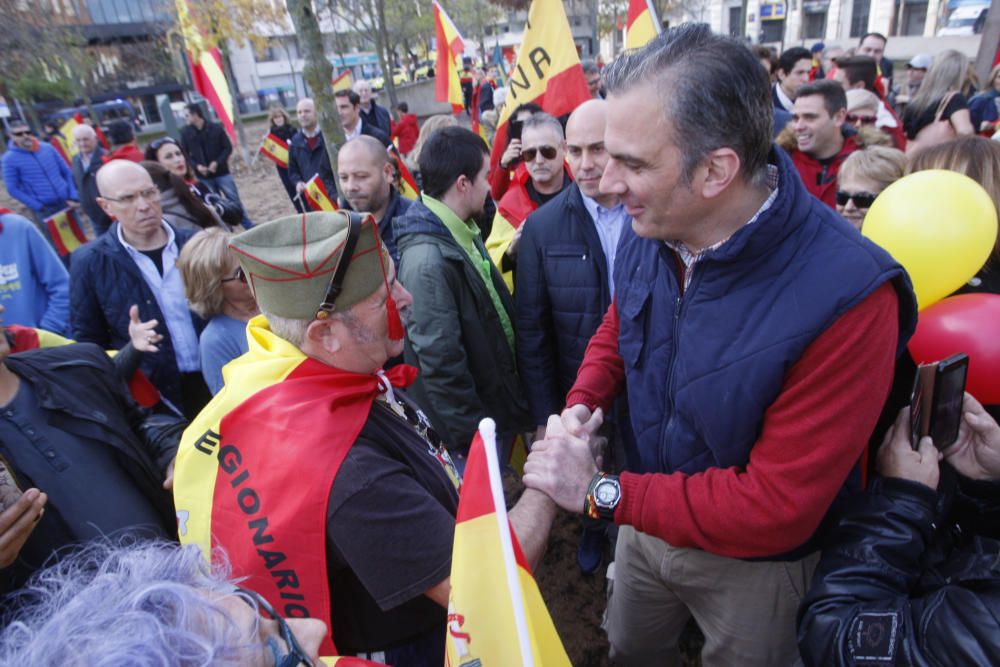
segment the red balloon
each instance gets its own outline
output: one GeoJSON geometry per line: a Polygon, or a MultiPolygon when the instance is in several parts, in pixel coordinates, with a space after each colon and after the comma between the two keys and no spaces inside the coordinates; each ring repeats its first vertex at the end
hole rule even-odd
{"type": "Polygon", "coordinates": [[[990,294],[965,294],[947,298],[921,311],[915,334],[909,343],[909,349],[915,361],[922,363],[938,361],[958,352],[964,352],[970,357],[966,390],[984,404],[1000,404],[1000,295],[990,294]]]}

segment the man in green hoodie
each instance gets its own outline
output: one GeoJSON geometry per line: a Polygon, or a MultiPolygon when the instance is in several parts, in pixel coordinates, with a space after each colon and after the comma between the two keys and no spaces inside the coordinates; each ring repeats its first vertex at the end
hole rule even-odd
{"type": "Polygon", "coordinates": [[[518,376],[514,352],[513,301],[498,270],[488,256],[475,218],[481,215],[489,192],[489,149],[479,136],[461,127],[446,127],[432,134],[418,156],[424,192],[405,214],[394,221],[395,238],[400,252],[399,278],[415,298],[407,326],[406,361],[421,370],[415,391],[441,437],[457,455],[466,452],[480,419],[489,416],[497,422],[498,440],[508,455],[513,438],[530,427],[527,405],[518,376]]]}

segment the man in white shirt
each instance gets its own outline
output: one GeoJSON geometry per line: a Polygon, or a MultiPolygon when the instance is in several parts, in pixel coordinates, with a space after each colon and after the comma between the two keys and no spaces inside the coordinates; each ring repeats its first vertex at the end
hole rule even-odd
{"type": "Polygon", "coordinates": [[[128,327],[132,305],[137,306],[142,321],[153,319],[159,322],[155,334],[163,335],[157,352],[144,354],[140,367],[164,398],[190,418],[196,415],[211,397],[201,373],[197,332],[204,323],[195,320],[188,307],[184,286],[176,261],[180,250],[193,233],[189,230],[175,230],[163,220],[159,191],[146,170],[138,164],[124,160],[113,160],[99,170],[96,181],[101,195],[97,200],[105,212],[116,220],[107,233],[75,252],[71,268],[70,297],[73,338],[79,342],[92,342],[106,349],[121,349],[129,340],[128,327]]]}
{"type": "Polygon", "coordinates": [[[377,139],[387,147],[391,144],[390,136],[378,127],[370,123],[362,116],[360,107],[361,99],[359,95],[352,90],[340,90],[335,93],[335,99],[337,110],[344,128],[345,140],[349,141],[363,135],[371,136],[377,139]]]}

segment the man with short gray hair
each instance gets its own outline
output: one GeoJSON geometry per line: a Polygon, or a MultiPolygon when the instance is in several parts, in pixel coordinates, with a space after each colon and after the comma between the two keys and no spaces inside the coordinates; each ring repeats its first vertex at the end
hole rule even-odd
{"type": "Polygon", "coordinates": [[[374,98],[370,82],[364,79],[360,79],[354,83],[353,90],[360,97],[360,105],[359,109],[362,120],[369,125],[376,127],[386,135],[391,137],[391,118],[388,110],[377,104],[374,98]]]}
{"type": "MultiPolygon", "coordinates": [[[[404,327],[413,299],[400,281],[371,215],[317,212],[281,218],[236,236],[231,243],[263,314],[248,323],[249,352],[226,366],[224,387],[184,434],[175,471],[175,498],[182,542],[199,544],[207,558],[216,545],[226,549],[235,573],[284,615],[325,620],[332,634],[324,639],[322,655],[333,655],[333,641],[340,654],[356,655],[390,665],[442,665],[452,552],[460,479],[446,448],[423,413],[404,393],[416,376],[416,368],[402,364],[383,372],[386,362],[404,351],[404,327]]],[[[556,509],[543,494],[530,491],[509,514],[528,560],[538,562],[556,509]]]]}
{"type": "Polygon", "coordinates": [[[96,133],[90,125],[80,124],[73,129],[72,138],[78,150],[72,161],[72,174],[80,199],[82,209],[90,220],[97,236],[107,230],[112,221],[98,204],[97,199],[99,195],[96,179],[97,172],[104,163],[107,153],[99,143],[96,133]]]}
{"type": "Polygon", "coordinates": [[[521,149],[520,156],[526,168],[518,173],[503,196],[497,203],[497,212],[486,246],[495,265],[499,268],[510,291],[514,292],[514,275],[517,259],[517,252],[523,224],[527,217],[540,206],[553,199],[572,183],[572,179],[565,166],[565,144],[563,126],[555,117],[543,112],[537,112],[524,121],[521,137],[521,149]]]}
{"type": "Polygon", "coordinates": [[[677,639],[693,614],[704,634],[703,665],[797,665],[795,615],[817,561],[821,526],[840,497],[859,487],[863,453],[890,387],[895,360],[915,327],[916,303],[903,267],[806,192],[788,156],[771,147],[772,101],[757,57],[737,39],[715,35],[704,24],[686,24],[619,58],[604,71],[609,97],[605,146],[610,156],[599,188],[620,198],[633,222],[619,243],[614,271],[615,299],[589,345],[561,418],[568,433],[593,434],[615,398],[625,390],[629,411],[624,470],[619,476],[599,472],[592,449],[559,436],[536,442],[525,466],[525,485],[547,492],[562,508],[620,526],[606,625],[613,659],[620,665],[679,665],[677,639]]]}

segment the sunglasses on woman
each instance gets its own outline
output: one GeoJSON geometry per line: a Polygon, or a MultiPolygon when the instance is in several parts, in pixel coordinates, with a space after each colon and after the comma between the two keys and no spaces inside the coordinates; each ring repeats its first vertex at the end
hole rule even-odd
{"type": "Polygon", "coordinates": [[[865,192],[851,193],[838,190],[836,193],[836,203],[840,206],[846,206],[848,202],[853,200],[855,207],[862,209],[870,208],[878,195],[876,194],[865,192]]]}
{"type": "Polygon", "coordinates": [[[162,137],[150,143],[150,147],[153,151],[157,151],[163,146],[168,144],[179,145],[178,142],[171,137],[167,136],[168,137],[162,137]]]}
{"type": "Polygon", "coordinates": [[[542,157],[547,160],[555,159],[558,149],[552,146],[545,145],[537,148],[532,148],[524,149],[521,155],[525,162],[530,162],[534,161],[538,153],[541,153],[542,157]]]}

